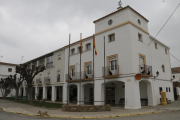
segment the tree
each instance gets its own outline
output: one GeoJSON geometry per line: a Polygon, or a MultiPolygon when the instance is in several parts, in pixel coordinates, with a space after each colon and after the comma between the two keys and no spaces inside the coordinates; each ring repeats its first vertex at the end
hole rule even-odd
{"type": "Polygon", "coordinates": [[[6,78],[1,78],[0,83],[0,89],[2,93],[3,98],[7,98],[5,97],[8,96],[11,92],[13,89],[11,78],[9,76],[6,78]]]}
{"type": "Polygon", "coordinates": [[[16,67],[16,73],[18,73],[24,77],[27,83],[28,88],[28,92],[29,102],[32,103],[33,101],[32,93],[33,91],[32,92],[33,84],[33,80],[35,76],[39,73],[44,71],[45,70],[45,66],[40,66],[36,67],[33,65],[32,64],[32,69],[27,69],[27,66],[24,64],[20,64],[20,65],[16,67]]]}
{"type": "MultiPolygon", "coordinates": [[[[17,79],[17,74],[13,75],[15,76],[10,75],[10,77],[12,81],[12,85],[14,88],[16,92],[16,95],[15,100],[17,101],[18,100],[19,90],[20,87],[25,79],[24,78],[20,73],[20,77],[18,78],[17,79]]],[[[17,65],[16,67],[18,67],[17,65]]]]}

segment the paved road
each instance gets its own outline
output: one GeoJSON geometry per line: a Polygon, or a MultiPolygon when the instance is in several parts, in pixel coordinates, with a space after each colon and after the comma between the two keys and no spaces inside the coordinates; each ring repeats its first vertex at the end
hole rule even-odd
{"type": "MultiPolygon", "coordinates": [[[[111,118],[95,119],[86,119],[87,120],[180,120],[180,111],[176,111],[172,112],[173,111],[167,111],[167,112],[156,114],[143,115],[133,116],[123,117],[111,118]]],[[[22,115],[12,113],[4,112],[1,108],[0,111],[0,120],[60,120],[56,118],[41,118],[28,116],[22,115]]],[[[72,119],[60,119],[63,120],[74,120],[72,119]]],[[[85,120],[85,119],[80,119],[83,120],[85,120]]],[[[76,118],[75,120],[77,120],[76,118]]],[[[79,120],[81,120],[79,119],[77,119],[79,120]]]]}

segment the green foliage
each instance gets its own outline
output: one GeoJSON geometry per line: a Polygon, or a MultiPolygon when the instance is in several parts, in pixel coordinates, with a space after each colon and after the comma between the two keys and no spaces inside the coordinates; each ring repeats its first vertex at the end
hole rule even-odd
{"type": "MultiPolygon", "coordinates": [[[[15,101],[16,102],[23,103],[21,104],[26,104],[39,107],[48,108],[61,108],[63,104],[55,103],[43,102],[33,101],[32,105],[29,101],[25,100],[18,100],[20,101],[15,101]]],[[[14,98],[9,97],[4,100],[10,100],[14,101],[14,99],[14,98]]],[[[1,97],[0,97],[1,100],[3,98],[1,97]]]]}

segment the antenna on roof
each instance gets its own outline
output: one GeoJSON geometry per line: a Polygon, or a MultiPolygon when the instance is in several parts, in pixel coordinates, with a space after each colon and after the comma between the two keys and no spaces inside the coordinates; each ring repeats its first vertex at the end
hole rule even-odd
{"type": "Polygon", "coordinates": [[[118,2],[119,7],[117,9],[119,10],[123,8],[122,5],[122,4],[121,0],[118,2]]]}

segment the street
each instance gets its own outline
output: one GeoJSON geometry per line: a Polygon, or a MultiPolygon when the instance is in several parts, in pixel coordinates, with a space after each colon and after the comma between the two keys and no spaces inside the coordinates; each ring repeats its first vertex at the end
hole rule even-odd
{"type": "MultiPolygon", "coordinates": [[[[122,117],[110,118],[103,118],[103,120],[110,120],[108,119],[113,120],[166,120],[164,119],[169,120],[179,120],[180,118],[180,111],[167,111],[167,112],[156,114],[141,115],[133,116],[122,117]]],[[[48,118],[40,117],[42,118],[28,116],[22,115],[6,112],[4,112],[1,108],[0,110],[0,120],[59,120],[60,118],[48,118]]],[[[61,120],[73,120],[71,119],[64,119],[62,117],[61,120]]],[[[89,120],[93,120],[91,119],[86,119],[89,120]]],[[[101,120],[99,119],[94,119],[97,120],[101,120]]]]}

